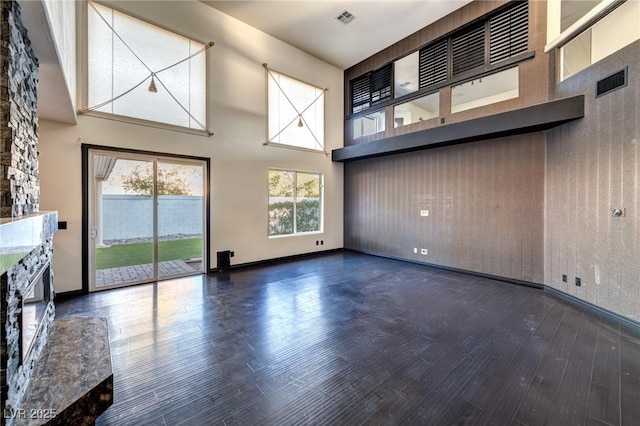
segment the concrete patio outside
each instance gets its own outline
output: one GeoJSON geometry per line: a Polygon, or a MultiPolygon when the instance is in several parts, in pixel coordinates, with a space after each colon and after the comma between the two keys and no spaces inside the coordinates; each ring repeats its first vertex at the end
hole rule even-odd
{"type": "MultiPolygon", "coordinates": [[[[96,270],[96,277],[95,284],[96,288],[104,287],[123,284],[145,280],[149,280],[153,278],[153,263],[136,265],[96,270]]],[[[171,260],[158,263],[158,273],[159,277],[180,274],[194,274],[202,271],[202,262],[193,266],[182,260],[171,260]]]]}

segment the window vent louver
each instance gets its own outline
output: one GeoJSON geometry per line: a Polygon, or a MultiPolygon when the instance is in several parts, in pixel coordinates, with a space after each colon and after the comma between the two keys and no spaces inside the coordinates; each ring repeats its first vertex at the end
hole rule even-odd
{"type": "Polygon", "coordinates": [[[627,84],[627,76],[628,68],[625,68],[612,74],[596,82],[596,97],[601,96],[626,86],[627,84]]]}
{"type": "Polygon", "coordinates": [[[367,109],[370,105],[371,100],[370,97],[370,72],[352,81],[351,93],[352,103],[352,112],[355,113],[362,110],[367,109]]]}
{"type": "Polygon", "coordinates": [[[484,65],[485,57],[485,34],[484,25],[471,30],[452,39],[452,49],[453,77],[484,65]]]}
{"type": "Polygon", "coordinates": [[[372,104],[378,103],[391,97],[391,80],[392,64],[390,64],[372,72],[371,77],[371,100],[372,104]]]}
{"type": "Polygon", "coordinates": [[[419,63],[419,88],[421,89],[446,80],[447,78],[447,41],[446,39],[420,50],[419,63]]]}
{"type": "Polygon", "coordinates": [[[494,17],[490,21],[490,63],[492,64],[512,57],[520,53],[527,51],[528,45],[528,2],[524,1],[500,14],[494,17]]]}

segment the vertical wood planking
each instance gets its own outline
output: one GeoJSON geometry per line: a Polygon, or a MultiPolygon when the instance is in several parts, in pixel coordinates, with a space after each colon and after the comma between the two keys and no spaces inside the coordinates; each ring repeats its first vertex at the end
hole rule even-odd
{"type": "Polygon", "coordinates": [[[347,248],[523,280],[525,276],[522,264],[530,265],[526,277],[528,281],[542,282],[542,258],[532,261],[531,257],[542,257],[543,215],[533,213],[525,227],[522,221],[523,211],[537,212],[542,207],[544,158],[544,133],[530,134],[360,161],[345,164],[345,198],[350,199],[360,195],[367,207],[346,203],[345,234],[351,237],[344,240],[347,248]],[[413,248],[428,248],[428,255],[414,254],[413,248]],[[419,217],[422,209],[429,210],[429,217],[419,217]]]}
{"type": "Polygon", "coordinates": [[[560,98],[585,92],[585,118],[548,131],[546,177],[547,193],[546,198],[545,283],[636,321],[640,321],[640,266],[637,260],[640,255],[640,229],[638,225],[640,156],[638,124],[640,75],[640,42],[636,41],[559,84],[554,89],[553,98],[560,98]],[[596,81],[624,67],[628,67],[628,86],[597,98],[594,89],[596,81]],[[626,208],[625,217],[613,217],[611,211],[615,208],[626,208]],[[559,280],[562,273],[569,274],[570,283],[565,284],[559,280]],[[572,280],[576,276],[582,277],[583,285],[577,288],[572,280]]]}

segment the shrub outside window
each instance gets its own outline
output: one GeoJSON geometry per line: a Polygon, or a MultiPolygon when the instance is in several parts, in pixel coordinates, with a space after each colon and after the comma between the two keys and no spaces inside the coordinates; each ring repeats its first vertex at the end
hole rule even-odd
{"type": "Polygon", "coordinates": [[[308,173],[292,171],[269,170],[268,237],[309,233],[322,231],[322,175],[318,173],[308,173]]]}

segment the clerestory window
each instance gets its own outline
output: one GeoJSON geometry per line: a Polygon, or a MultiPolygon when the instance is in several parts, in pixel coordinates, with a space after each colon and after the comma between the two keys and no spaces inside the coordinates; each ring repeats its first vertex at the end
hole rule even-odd
{"type": "Polygon", "coordinates": [[[267,80],[268,102],[268,143],[290,146],[324,152],[324,94],[326,90],[285,75],[268,68],[265,65],[267,80]]]}
{"type": "Polygon", "coordinates": [[[206,44],[173,32],[100,4],[88,2],[87,15],[87,79],[86,108],[83,112],[94,112],[181,127],[208,131],[207,124],[207,50],[213,43],[206,44]]]}

